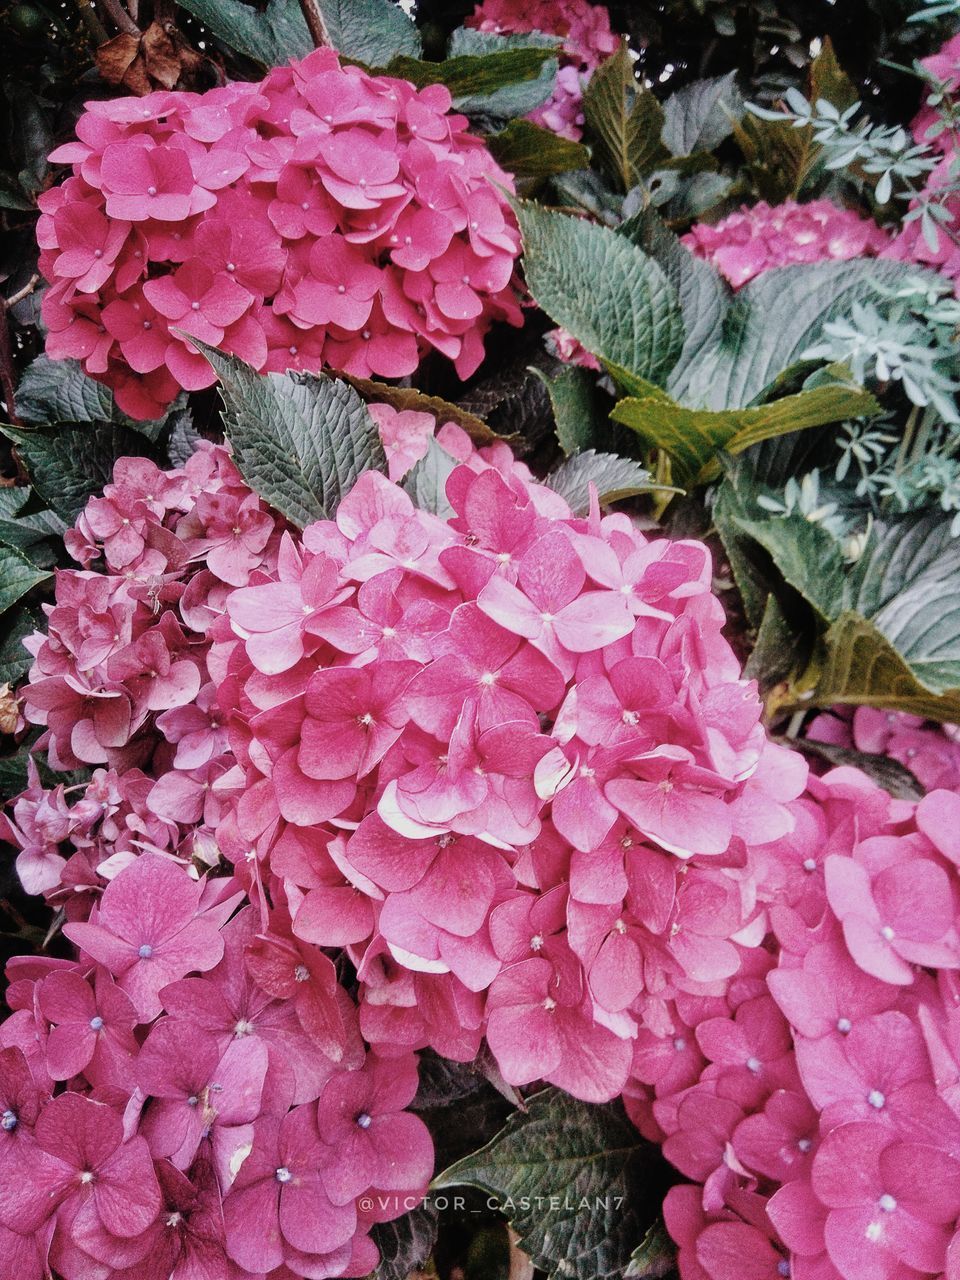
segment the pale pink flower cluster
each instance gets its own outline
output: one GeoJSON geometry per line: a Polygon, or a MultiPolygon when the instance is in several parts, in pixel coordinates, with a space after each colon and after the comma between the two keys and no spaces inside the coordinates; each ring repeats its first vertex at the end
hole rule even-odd
{"type": "Polygon", "coordinates": [[[297,63],[273,69],[261,83],[235,82],[203,94],[175,92],[91,102],[77,124],[77,140],[55,150],[50,159],[73,165],[73,176],[40,196],[40,269],[50,284],[42,303],[49,355],[81,359],[87,374],[113,387],[120,407],[136,418],[157,417],[179,390],[211,386],[215,375],[186,334],[235,354],[260,370],[318,369],[325,364],[362,377],[412,374],[426,350],[440,350],[466,378],[482,361],[484,335],[494,321],[522,322],[513,281],[520,236],[500,189],[512,186],[479,137],[468,134],[466,117],[450,114],[451,94],[439,84],[418,91],[406,81],[369,75],[323,48],[297,63]]]}
{"type": "Polygon", "coordinates": [[[810,782],[808,794],[793,805],[795,824],[791,835],[751,854],[750,867],[766,941],[726,989],[706,998],[676,1000],[670,1027],[639,1034],[628,1108],[646,1135],[661,1142],[668,1159],[698,1185],[675,1188],[665,1202],[666,1223],[679,1246],[682,1280],[737,1280],[747,1257],[757,1277],[793,1276],[796,1280],[908,1280],[953,1274],[960,1237],[960,1041],[956,1019],[960,941],[957,927],[960,800],[954,791],[932,791],[918,806],[892,799],[857,771],[843,767],[810,782]]]}
{"type": "Polygon", "coordinates": [[[529,119],[561,136],[577,142],[582,136],[584,120],[582,105],[583,87],[599,64],[617,50],[619,38],[611,31],[608,10],[602,5],[594,5],[585,0],[534,0],[531,4],[518,0],[482,0],[466,22],[467,26],[498,34],[521,34],[535,31],[563,37],[561,64],[554,89],[548,101],[530,113],[529,119]]]}
{"type": "Polygon", "coordinates": [[[697,256],[711,262],[737,290],[765,270],[795,264],[880,255],[889,245],[889,236],[871,220],[850,209],[842,209],[824,198],[801,204],[790,200],[774,207],[763,201],[730,214],[715,224],[697,223],[682,238],[682,242],[697,256]]]}

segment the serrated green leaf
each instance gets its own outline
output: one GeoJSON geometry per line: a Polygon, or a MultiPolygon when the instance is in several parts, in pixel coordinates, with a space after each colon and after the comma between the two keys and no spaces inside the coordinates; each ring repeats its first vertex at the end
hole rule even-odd
{"type": "Polygon", "coordinates": [[[597,375],[588,369],[570,365],[565,368],[552,379],[540,370],[532,370],[547,388],[553,412],[557,439],[566,457],[599,444],[599,438],[606,428],[608,415],[597,386],[597,375]]]}
{"type": "Polygon", "coordinates": [[[732,71],[723,76],[694,81],[670,96],[663,105],[663,142],[674,156],[687,156],[699,150],[711,151],[731,134],[734,121],[743,114],[743,100],[736,87],[736,72],[732,71]]]}
{"type": "Polygon", "coordinates": [[[155,451],[145,436],[112,424],[93,423],[76,427],[47,427],[28,430],[9,427],[0,430],[14,444],[30,475],[38,495],[56,515],[68,524],[72,524],[90,497],[98,495],[111,480],[116,459],[123,456],[154,456],[155,451]]]}
{"type": "Polygon", "coordinates": [[[670,1274],[676,1267],[677,1248],[669,1236],[663,1223],[658,1221],[650,1227],[641,1243],[631,1255],[630,1261],[624,1273],[624,1280],[657,1280],[670,1274]]]}
{"type": "Polygon", "coordinates": [[[520,1238],[520,1246],[548,1275],[569,1280],[610,1280],[621,1275],[636,1242],[643,1235],[655,1210],[656,1197],[649,1185],[654,1149],[641,1138],[618,1102],[601,1106],[586,1104],[550,1087],[529,1098],[526,1112],[513,1114],[502,1131],[483,1148],[458,1161],[435,1179],[435,1190],[464,1185],[476,1186],[497,1200],[520,1238]]]}
{"type": "Polygon", "coordinates": [[[676,381],[681,369],[689,362],[697,359],[704,348],[719,340],[724,320],[732,299],[730,288],[718,271],[708,262],[691,253],[653,210],[648,209],[641,212],[619,226],[616,231],[654,258],[677,293],[685,332],[683,347],[670,377],[676,381]]]}
{"type": "Polygon", "coordinates": [[[42,629],[42,618],[24,606],[9,610],[0,621],[0,684],[18,685],[24,677],[33,661],[32,656],[23,645],[23,640],[35,631],[42,629]]]}
{"type": "Polygon", "coordinates": [[[663,110],[654,94],[637,80],[627,46],[623,42],[620,49],[595,70],[584,92],[583,106],[586,136],[593,146],[594,157],[599,167],[625,192],[637,185],[643,175],[653,169],[668,153],[661,139],[664,117],[663,110]]]}
{"type": "Polygon", "coordinates": [[[416,463],[404,480],[402,486],[418,508],[436,515],[445,520],[455,514],[446,496],[445,485],[450,474],[460,463],[431,437],[425,456],[416,463]]]}
{"type": "Polygon", "coordinates": [[[844,596],[845,568],[841,546],[836,538],[821,525],[810,521],[797,513],[785,517],[751,520],[740,518],[736,522],[740,530],[766,550],[787,582],[792,586],[816,609],[823,619],[830,620],[838,615],[844,596]]]}
{"type": "Polygon", "coordinates": [[[52,576],[46,569],[39,568],[29,559],[14,547],[0,545],[0,615],[6,611],[31,589],[52,576]]]}
{"type": "Polygon", "coordinates": [[[422,50],[420,34],[413,20],[395,0],[319,0],[331,45],[347,58],[375,68],[386,67],[395,57],[404,56],[418,58],[422,50]]]}
{"type": "Polygon", "coordinates": [[[586,516],[590,508],[589,485],[594,483],[601,504],[608,504],[622,499],[662,488],[653,481],[649,471],[633,460],[589,449],[582,452],[573,453],[544,478],[543,483],[565,498],[575,516],[586,516]]]}
{"type": "Polygon", "coordinates": [[[465,91],[455,95],[453,105],[455,109],[493,122],[505,121],[524,116],[545,102],[553,91],[559,66],[558,55],[561,42],[558,37],[532,32],[520,34],[501,34],[460,27],[452,33],[447,53],[448,60],[498,58],[509,52],[533,51],[542,58],[537,75],[505,83],[492,91],[472,92],[465,91]]]}
{"type": "Polygon", "coordinates": [[[419,88],[432,84],[443,84],[449,89],[455,101],[460,102],[487,97],[508,86],[537,81],[546,62],[556,59],[552,47],[517,47],[479,55],[461,55],[437,63],[404,57],[395,58],[388,69],[390,74],[408,80],[419,88]]]}
{"type": "Polygon", "coordinates": [[[112,390],[88,377],[78,362],[73,360],[53,360],[42,354],[28,366],[21,377],[16,396],[17,413],[21,421],[41,425],[61,423],[112,423],[127,426],[130,420],[116,407],[112,390]]]}
{"type": "Polygon", "coordinates": [[[808,390],[760,405],[742,409],[712,410],[687,408],[661,396],[631,397],[620,401],[611,413],[612,418],[634,430],[652,446],[664,449],[675,462],[674,477],[681,485],[707,482],[720,474],[716,456],[720,449],[735,455],[764,440],[809,428],[861,416],[873,416],[880,412],[880,406],[873,396],[859,388],[835,384],[808,390]]]}
{"type": "Polygon", "coordinates": [[[386,461],[378,431],[357,391],[346,383],[326,376],[293,373],[261,375],[243,362],[193,338],[191,342],[207,358],[219,378],[224,406],[224,425],[238,468],[250,486],[268,503],[300,528],[318,519],[333,519],[340,501],[363,472],[372,469],[386,472],[386,461]]]}
{"type": "Polygon", "coordinates": [[[652,258],[610,229],[522,201],[514,201],[524,243],[524,266],[527,284],[538,305],[557,323],[574,335],[589,352],[657,385],[667,378],[683,346],[683,323],[675,289],[652,258]]]}
{"type": "Polygon", "coordinates": [[[368,1280],[406,1280],[429,1256],[437,1237],[437,1210],[427,1202],[417,1208],[391,1221],[375,1224],[371,1231],[371,1237],[380,1250],[381,1262],[368,1280]]]}
{"type": "Polygon", "coordinates": [[[673,397],[686,405],[716,410],[746,407],[759,400],[782,371],[796,364],[821,334],[825,322],[848,313],[855,302],[876,297],[876,286],[892,287],[906,277],[924,273],[917,266],[884,260],[853,259],[848,261],[798,265],[773,269],[752,280],[735,297],[714,340],[701,351],[699,359],[680,364],[666,386],[673,397]]]}
{"type": "Polygon", "coordinates": [[[503,130],[488,137],[487,144],[498,163],[516,178],[536,180],[584,168],[589,164],[589,151],[585,146],[562,137],[525,119],[513,119],[503,130]]]}
{"type": "Polygon", "coordinates": [[[182,0],[182,7],[203,23],[217,37],[231,48],[266,67],[281,65],[291,58],[301,58],[311,52],[314,45],[297,0],[268,0],[263,10],[237,0],[182,0]]]}

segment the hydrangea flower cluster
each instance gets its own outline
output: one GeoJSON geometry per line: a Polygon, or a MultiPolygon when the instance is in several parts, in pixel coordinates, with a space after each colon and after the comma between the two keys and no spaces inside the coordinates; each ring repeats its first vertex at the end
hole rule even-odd
{"type": "Polygon", "coordinates": [[[956,892],[960,801],[955,792],[931,791],[918,806],[894,800],[855,770],[842,768],[810,781],[808,794],[793,805],[796,823],[790,836],[750,855],[751,882],[757,889],[757,925],[769,933],[746,969],[723,990],[675,1001],[670,1027],[639,1034],[627,1105],[639,1126],[694,1184],[672,1189],[665,1204],[666,1223],[679,1246],[682,1280],[736,1280],[747,1257],[756,1277],[808,1280],[907,1280],[953,1273],[960,1236],[960,1106],[956,1087],[960,1066],[956,1011],[960,952],[956,892]]]}
{"type": "Polygon", "coordinates": [[[521,323],[513,274],[520,243],[515,221],[496,184],[510,190],[511,182],[461,115],[450,115],[451,94],[439,84],[418,90],[403,80],[371,76],[322,48],[300,62],[273,69],[261,83],[235,82],[202,94],[173,91],[89,103],[77,126],[77,140],[55,150],[50,159],[74,166],[72,176],[40,197],[40,269],[50,284],[42,302],[50,356],[79,358],[89,375],[112,386],[121,407],[134,418],[156,418],[181,388],[193,390],[212,384],[214,373],[184,335],[193,336],[239,356],[259,370],[318,369],[324,364],[361,376],[398,377],[412,373],[426,350],[440,350],[466,378],[482,361],[484,335],[495,320],[521,323]]]}
{"type": "Polygon", "coordinates": [[[889,236],[871,220],[850,209],[840,208],[827,199],[820,199],[801,204],[791,200],[774,207],[763,201],[731,214],[714,224],[698,223],[681,239],[696,256],[709,260],[737,290],[765,270],[788,265],[880,255],[889,245],[889,236]]]}
{"type": "MultiPolygon", "coordinates": [[[[959,146],[955,128],[945,128],[936,107],[924,104],[913,123],[913,133],[917,142],[933,147],[942,154],[942,159],[927,177],[919,201],[911,201],[911,210],[915,211],[921,202],[930,200],[942,206],[945,217],[925,227],[918,216],[906,222],[893,241],[887,256],[930,265],[952,280],[960,279],[960,244],[957,237],[960,224],[960,200],[956,193],[959,146]]],[[[956,36],[946,42],[939,51],[921,63],[925,70],[943,84],[947,93],[955,94],[960,84],[960,36],[956,36]]]]}
{"type": "Polygon", "coordinates": [[[618,38],[611,30],[608,10],[602,5],[591,4],[586,0],[536,0],[532,3],[523,3],[519,0],[481,0],[466,22],[467,26],[498,34],[519,34],[537,31],[563,37],[561,64],[554,89],[548,101],[530,113],[528,118],[562,137],[577,141],[582,137],[584,118],[582,108],[583,87],[599,64],[617,50],[618,38]]]}

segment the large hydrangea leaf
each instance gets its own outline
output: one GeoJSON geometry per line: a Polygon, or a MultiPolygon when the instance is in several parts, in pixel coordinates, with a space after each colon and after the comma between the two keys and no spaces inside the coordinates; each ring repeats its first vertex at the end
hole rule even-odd
{"type": "Polygon", "coordinates": [[[357,391],[345,382],[320,375],[270,373],[262,376],[243,362],[193,339],[219,376],[225,409],[224,424],[239,469],[250,486],[269,504],[300,528],[316,520],[333,518],[340,501],[364,471],[374,469],[387,472],[386,460],[377,429],[357,391]]]}
{"type": "Polygon", "coordinates": [[[553,320],[574,335],[587,350],[615,369],[656,384],[663,384],[683,348],[684,327],[676,291],[656,262],[626,238],[603,226],[522,201],[514,202],[523,238],[526,282],[537,303],[553,320]]]}
{"type": "Polygon", "coordinates": [[[453,1164],[434,1181],[435,1190],[464,1185],[480,1188],[498,1204],[520,1238],[520,1246],[540,1269],[565,1280],[606,1280],[621,1275],[659,1204],[658,1189],[650,1186],[653,1148],[641,1138],[618,1102],[600,1106],[586,1104],[550,1087],[528,1099],[526,1112],[516,1112],[488,1145],[453,1164]]]}

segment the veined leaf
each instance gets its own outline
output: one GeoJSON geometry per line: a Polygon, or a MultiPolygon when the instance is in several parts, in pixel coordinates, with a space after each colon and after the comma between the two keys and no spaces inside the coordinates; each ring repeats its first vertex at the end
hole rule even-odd
{"type": "Polygon", "coordinates": [[[408,80],[419,88],[436,83],[445,85],[456,100],[485,97],[509,86],[537,80],[545,63],[556,57],[554,47],[526,47],[505,48],[488,54],[456,56],[437,63],[406,57],[395,58],[388,69],[390,74],[408,80]]]}
{"type": "Polygon", "coordinates": [[[807,428],[860,416],[871,416],[880,412],[880,406],[872,395],[862,390],[837,384],[811,389],[764,404],[742,409],[711,410],[686,408],[663,396],[631,397],[618,402],[611,414],[613,418],[634,430],[651,446],[663,448],[675,461],[674,477],[681,484],[704,483],[720,475],[716,455],[721,450],[736,454],[764,440],[807,428]]]}
{"type": "Polygon", "coordinates": [[[314,45],[297,0],[268,0],[264,9],[260,10],[239,0],[182,0],[182,7],[203,23],[217,37],[231,48],[266,67],[279,65],[291,58],[302,58],[312,51],[314,45]]]}
{"type": "Polygon", "coordinates": [[[663,105],[663,141],[674,156],[687,156],[696,151],[711,151],[731,134],[734,121],[743,114],[743,100],[736,86],[736,72],[732,71],[723,76],[695,81],[672,94],[663,105]]]}
{"type": "Polygon", "coordinates": [[[570,455],[597,445],[599,436],[607,426],[607,415],[601,404],[595,373],[587,369],[571,365],[561,370],[553,379],[539,370],[532,370],[548,390],[553,411],[557,438],[565,455],[570,455]]]}
{"type": "Polygon", "coordinates": [[[487,145],[499,164],[516,178],[537,180],[560,173],[586,168],[589,163],[589,151],[585,146],[562,137],[525,119],[512,119],[501,132],[488,136],[487,145]]]}
{"type": "Polygon", "coordinates": [[[371,1234],[380,1251],[381,1261],[370,1280],[405,1280],[423,1264],[429,1256],[437,1237],[437,1210],[427,1202],[393,1220],[374,1224],[371,1234]]]}
{"type": "Polygon", "coordinates": [[[318,0],[332,46],[345,57],[372,67],[385,67],[394,57],[406,55],[417,58],[422,50],[420,34],[412,19],[395,0],[318,0]]]}
{"type": "Polygon", "coordinates": [[[655,483],[649,471],[633,460],[589,449],[582,452],[573,453],[544,478],[543,483],[561,495],[569,503],[574,516],[585,516],[589,510],[589,484],[595,485],[600,503],[608,504],[630,496],[651,492],[663,487],[655,483]]]}
{"type": "Polygon", "coordinates": [[[346,383],[321,375],[269,373],[263,376],[237,358],[225,354],[196,339],[190,339],[218,374],[224,406],[224,426],[239,470],[253,489],[267,502],[300,528],[318,519],[333,518],[340,501],[366,469],[386,470],[386,460],[376,427],[357,391],[346,383]]]}
{"type": "Polygon", "coordinates": [[[131,419],[117,407],[111,389],[88,376],[78,361],[70,359],[57,360],[41,355],[32,361],[21,377],[16,394],[17,415],[25,424],[52,425],[89,423],[110,424],[127,427],[155,441],[166,419],[149,422],[131,419]]]}
{"type": "Polygon", "coordinates": [[[766,550],[787,582],[792,586],[814,607],[824,620],[832,620],[840,610],[844,594],[845,567],[840,543],[828,530],[798,514],[763,520],[737,519],[739,529],[766,550]]]}
{"type": "Polygon", "coordinates": [[[524,266],[528,287],[539,305],[555,322],[568,330],[594,355],[637,376],[658,384],[666,379],[683,346],[683,323],[676,291],[654,260],[623,237],[606,228],[522,201],[513,201],[524,242],[524,266]]]}
{"type": "Polygon", "coordinates": [[[664,113],[655,95],[637,80],[626,44],[622,43],[620,49],[597,68],[585,90],[583,105],[586,135],[594,146],[594,155],[600,166],[625,193],[637,184],[641,177],[669,154],[661,139],[664,122],[664,113]]]}
{"type": "Polygon", "coordinates": [[[459,462],[434,439],[430,438],[426,455],[416,463],[403,481],[403,487],[418,508],[436,515],[443,519],[449,518],[454,512],[446,496],[445,483],[459,462]]]}
{"type": "Polygon", "coordinates": [[[0,545],[0,615],[31,589],[51,576],[48,570],[39,568],[18,550],[10,546],[0,545]]]}
{"type": "Polygon", "coordinates": [[[550,1087],[529,1098],[527,1112],[515,1113],[490,1143],[451,1166],[434,1181],[435,1190],[464,1185],[476,1186],[498,1200],[520,1239],[520,1246],[548,1275],[566,1280],[611,1280],[622,1275],[634,1247],[650,1223],[657,1197],[649,1187],[653,1148],[641,1138],[618,1102],[601,1106],[582,1103],[559,1090],[550,1087]]]}
{"type": "Polygon", "coordinates": [[[428,395],[414,388],[407,388],[339,373],[338,376],[355,388],[366,402],[385,402],[398,411],[411,410],[433,414],[439,426],[447,422],[453,422],[464,430],[476,445],[488,445],[505,438],[493,431],[482,418],[439,397],[428,395]]]}
{"type": "Polygon", "coordinates": [[[560,44],[559,38],[538,32],[506,35],[462,27],[453,32],[447,51],[447,61],[466,61],[477,63],[486,58],[500,58],[509,53],[534,54],[542,58],[535,74],[501,81],[500,87],[492,88],[465,86],[462,92],[454,92],[454,109],[494,121],[509,120],[524,116],[547,100],[553,91],[559,66],[558,55],[560,44]]]}

